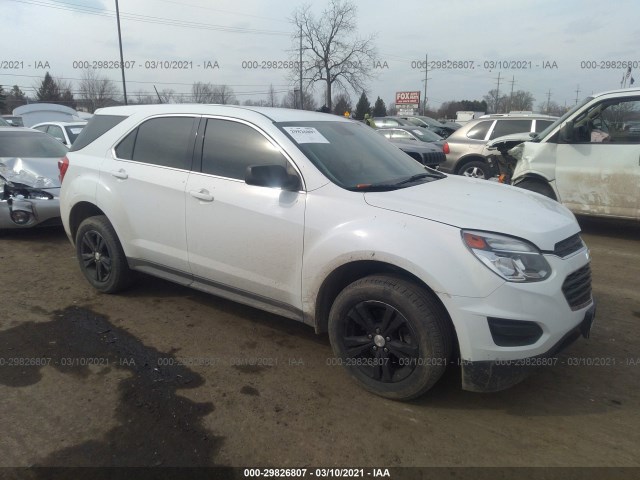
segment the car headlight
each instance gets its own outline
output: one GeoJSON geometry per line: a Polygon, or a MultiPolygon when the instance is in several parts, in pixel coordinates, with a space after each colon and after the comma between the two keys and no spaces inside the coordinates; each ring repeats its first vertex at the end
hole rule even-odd
{"type": "Polygon", "coordinates": [[[481,262],[498,275],[508,281],[517,282],[532,282],[544,280],[550,276],[551,268],[545,258],[535,246],[527,242],[510,237],[491,233],[463,230],[462,235],[463,242],[467,247],[481,262]]]}

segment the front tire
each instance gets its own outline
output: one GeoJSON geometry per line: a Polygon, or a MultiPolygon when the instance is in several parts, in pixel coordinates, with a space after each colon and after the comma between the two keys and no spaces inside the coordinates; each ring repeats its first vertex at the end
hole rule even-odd
{"type": "Polygon", "coordinates": [[[329,324],[329,336],[336,357],[358,383],[368,391],[386,398],[398,400],[408,400],[419,396],[431,388],[443,374],[449,361],[452,349],[452,331],[446,312],[430,293],[410,282],[395,276],[372,275],[359,280],[346,287],[337,297],[330,311],[329,324]]]}
{"type": "Polygon", "coordinates": [[[129,286],[131,282],[131,273],[124,252],[113,227],[105,216],[94,216],[86,219],[81,223],[76,234],[76,253],[82,272],[93,287],[103,293],[115,293],[129,286]]]}

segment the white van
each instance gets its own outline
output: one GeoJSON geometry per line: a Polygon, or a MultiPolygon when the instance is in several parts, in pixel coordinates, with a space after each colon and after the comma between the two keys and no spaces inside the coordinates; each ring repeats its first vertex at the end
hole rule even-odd
{"type": "Polygon", "coordinates": [[[596,94],[587,98],[530,141],[526,141],[509,150],[509,154],[518,161],[512,176],[512,184],[552,197],[568,207],[575,214],[640,220],[640,127],[640,89],[629,88],[596,94]]]}

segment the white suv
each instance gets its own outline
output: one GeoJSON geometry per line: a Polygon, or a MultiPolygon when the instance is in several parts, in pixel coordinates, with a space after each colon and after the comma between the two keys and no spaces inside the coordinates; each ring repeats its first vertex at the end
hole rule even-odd
{"type": "Polygon", "coordinates": [[[364,388],[390,399],[410,399],[428,390],[458,355],[464,389],[495,392],[522,380],[531,365],[545,364],[545,359],[582,334],[587,337],[594,317],[589,256],[573,215],[564,206],[535,193],[497,183],[446,175],[422,166],[365,125],[328,114],[281,109],[207,105],[159,105],[105,108],[96,113],[59,166],[62,179],[61,214],[67,234],[76,247],[80,267],[90,284],[108,294],[128,286],[134,269],[310,324],[318,332],[327,331],[337,359],[364,388]]]}
{"type": "Polygon", "coordinates": [[[640,89],[629,88],[599,93],[588,97],[545,130],[530,141],[522,143],[510,151],[512,157],[518,161],[513,176],[513,183],[519,186],[556,199],[576,214],[636,220],[640,220],[640,127],[640,89]]]}

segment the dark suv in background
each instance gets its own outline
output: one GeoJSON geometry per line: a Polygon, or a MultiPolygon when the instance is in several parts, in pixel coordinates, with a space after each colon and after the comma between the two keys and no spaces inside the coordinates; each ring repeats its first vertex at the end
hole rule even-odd
{"type": "Polygon", "coordinates": [[[486,179],[492,176],[487,160],[488,152],[485,145],[490,140],[510,134],[530,132],[539,133],[552,124],[558,118],[541,114],[494,114],[482,116],[478,119],[469,122],[449,136],[444,146],[444,151],[446,155],[446,161],[441,165],[440,169],[445,172],[486,179]]]}

